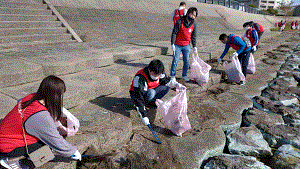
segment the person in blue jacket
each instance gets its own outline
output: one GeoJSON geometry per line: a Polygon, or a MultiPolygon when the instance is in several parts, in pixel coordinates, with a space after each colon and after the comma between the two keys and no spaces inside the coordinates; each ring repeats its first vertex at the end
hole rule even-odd
{"type": "Polygon", "coordinates": [[[249,22],[247,22],[243,24],[243,27],[245,31],[244,37],[243,37],[245,42],[247,43],[246,40],[248,39],[250,41],[251,45],[251,51],[252,53],[256,52],[257,48],[259,44],[259,39],[258,32],[253,28],[251,26],[249,22]]]}
{"type": "MultiPolygon", "coordinates": [[[[242,72],[246,78],[247,67],[248,65],[251,49],[251,47],[247,47],[247,44],[243,41],[242,37],[232,34],[228,35],[224,34],[219,35],[219,39],[222,43],[226,44],[225,47],[225,48],[222,54],[218,59],[218,63],[220,63],[224,57],[228,52],[229,48],[231,47],[237,51],[233,53],[233,57],[238,57],[239,60],[241,64],[242,70],[242,72]]],[[[238,84],[242,85],[246,82],[244,81],[242,81],[238,84]]]]}

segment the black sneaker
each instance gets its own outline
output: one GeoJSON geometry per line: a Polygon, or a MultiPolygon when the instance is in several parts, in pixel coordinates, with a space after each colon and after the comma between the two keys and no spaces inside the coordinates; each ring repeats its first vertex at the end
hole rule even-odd
{"type": "Polygon", "coordinates": [[[245,83],[245,81],[240,81],[240,82],[236,84],[240,85],[244,85],[245,83]]]}

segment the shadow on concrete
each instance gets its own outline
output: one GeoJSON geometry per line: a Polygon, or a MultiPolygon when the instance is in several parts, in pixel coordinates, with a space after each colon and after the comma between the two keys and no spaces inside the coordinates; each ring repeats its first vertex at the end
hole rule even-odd
{"type": "Polygon", "coordinates": [[[144,67],[148,66],[148,64],[140,63],[136,63],[122,62],[118,62],[118,64],[129,66],[136,67],[144,68],[144,67]]]}
{"type": "Polygon", "coordinates": [[[145,45],[143,44],[131,43],[127,43],[129,44],[139,46],[147,47],[151,47],[160,48],[161,50],[161,55],[166,55],[168,50],[168,47],[154,45],[150,45],[146,44],[145,45]]]}
{"type": "Polygon", "coordinates": [[[118,113],[123,115],[127,117],[130,117],[130,110],[133,110],[134,108],[134,106],[132,100],[129,98],[125,98],[107,97],[99,97],[90,101],[90,103],[97,105],[115,113],[118,113]]]}

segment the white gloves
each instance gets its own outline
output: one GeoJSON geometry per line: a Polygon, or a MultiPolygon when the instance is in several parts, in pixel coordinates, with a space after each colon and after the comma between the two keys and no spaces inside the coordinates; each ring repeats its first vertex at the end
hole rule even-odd
{"type": "Polygon", "coordinates": [[[144,117],[143,119],[142,117],[142,121],[145,125],[149,125],[150,123],[148,117],[144,117]]]}
{"type": "Polygon", "coordinates": [[[173,53],[175,53],[175,44],[173,44],[171,45],[173,53]]]}
{"type": "Polygon", "coordinates": [[[194,47],[193,50],[194,53],[197,53],[197,47],[194,47]]]}
{"type": "Polygon", "coordinates": [[[76,152],[70,157],[74,160],[78,160],[81,161],[82,157],[79,151],[77,149],[76,152]]]}
{"type": "Polygon", "coordinates": [[[186,90],[186,87],[183,85],[177,82],[175,85],[176,89],[177,89],[181,91],[186,90]]]}
{"type": "Polygon", "coordinates": [[[257,50],[256,46],[253,46],[252,49],[254,52],[257,50]]]}
{"type": "Polygon", "coordinates": [[[220,58],[218,58],[217,62],[218,60],[218,64],[223,60],[220,58]]]}
{"type": "Polygon", "coordinates": [[[232,56],[234,57],[238,57],[239,54],[236,52],[234,52],[232,56]]]}

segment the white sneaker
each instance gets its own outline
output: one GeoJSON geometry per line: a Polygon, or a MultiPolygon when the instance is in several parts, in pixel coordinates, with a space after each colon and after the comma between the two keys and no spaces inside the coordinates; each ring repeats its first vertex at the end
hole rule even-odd
{"type": "Polygon", "coordinates": [[[8,160],[8,158],[4,158],[0,160],[0,164],[4,167],[8,169],[22,169],[24,168],[20,165],[20,161],[19,160],[13,161],[8,160]]]}
{"type": "Polygon", "coordinates": [[[189,81],[189,80],[188,76],[183,76],[182,79],[187,82],[189,81]]]}

